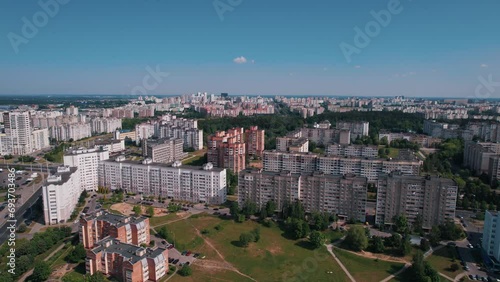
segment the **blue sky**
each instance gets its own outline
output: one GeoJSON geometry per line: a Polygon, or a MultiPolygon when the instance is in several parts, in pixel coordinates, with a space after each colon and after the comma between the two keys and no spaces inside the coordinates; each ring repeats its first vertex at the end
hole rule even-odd
{"type": "MultiPolygon", "coordinates": [[[[365,0],[361,1],[343,0],[216,0],[66,0],[67,4],[58,4],[59,10],[43,24],[43,10],[38,1],[2,0],[0,4],[0,94],[130,94],[134,87],[143,85],[143,78],[148,75],[146,67],[157,68],[171,75],[147,90],[147,94],[180,94],[204,91],[215,93],[226,92],[234,94],[258,94],[391,96],[398,95],[432,97],[473,97],[479,76],[487,77],[492,74],[493,81],[500,81],[500,1],[432,0],[365,0]],[[370,43],[362,48],[347,61],[340,47],[342,41],[355,47],[355,26],[363,30],[374,18],[370,11],[389,11],[388,6],[397,2],[399,14],[391,14],[391,20],[370,38],[370,43]],[[23,17],[34,24],[34,15],[38,15],[39,29],[33,34],[23,33],[23,17]],[[219,18],[214,2],[230,8],[219,18]]],[[[491,97],[500,98],[500,86],[491,97]]],[[[40,0],[45,3],[57,0],[40,0]]]]}

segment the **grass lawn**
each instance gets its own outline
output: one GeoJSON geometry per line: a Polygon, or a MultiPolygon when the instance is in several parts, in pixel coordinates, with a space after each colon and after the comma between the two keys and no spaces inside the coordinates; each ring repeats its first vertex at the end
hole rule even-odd
{"type": "Polygon", "coordinates": [[[380,281],[401,269],[405,264],[393,262],[389,262],[361,257],[341,249],[335,248],[334,252],[340,260],[354,277],[356,281],[380,281]]]}
{"type": "Polygon", "coordinates": [[[177,213],[170,213],[170,214],[163,216],[155,216],[149,219],[150,223],[151,226],[154,227],[163,224],[167,223],[169,221],[174,220],[179,218],[180,217],[175,214],[177,213]]]}
{"type": "Polygon", "coordinates": [[[426,259],[434,269],[452,278],[453,278],[462,272],[462,268],[459,261],[458,256],[454,247],[450,247],[446,246],[436,251],[430,256],[426,259]],[[454,263],[460,266],[459,270],[454,272],[450,270],[450,266],[454,263]],[[455,262],[452,262],[453,255],[455,258],[455,262]]]}
{"type": "MultiPolygon", "coordinates": [[[[209,215],[195,218],[189,218],[166,226],[176,235],[176,240],[181,244],[193,244],[199,249],[207,246],[203,241],[198,245],[197,235],[192,236],[192,224],[199,230],[208,230],[208,234],[204,235],[231,264],[243,273],[259,281],[278,281],[296,278],[303,281],[348,281],[348,279],[325,248],[321,248],[316,251],[312,250],[308,242],[304,240],[290,240],[283,237],[282,232],[278,227],[268,228],[254,222],[237,223],[232,220],[225,220],[209,215]],[[259,242],[252,243],[246,248],[240,247],[238,240],[241,233],[250,231],[260,226],[261,238],[259,242]],[[222,230],[217,231],[214,227],[218,225],[222,226],[222,230]],[[334,274],[327,274],[330,270],[334,274]]],[[[201,272],[209,278],[214,269],[197,267],[195,262],[196,271],[201,272]]],[[[221,262],[222,260],[215,254],[208,253],[206,260],[212,259],[221,262]]],[[[232,281],[246,279],[242,276],[237,275],[237,279],[230,277],[226,280],[232,281]]],[[[226,275],[233,275],[229,271],[226,275]]],[[[215,281],[216,274],[212,274],[215,281]]],[[[211,280],[201,279],[206,282],[211,280]]],[[[192,278],[183,278],[187,280],[192,278]]]]}
{"type": "Polygon", "coordinates": [[[209,269],[194,265],[192,267],[193,272],[191,276],[185,277],[181,276],[177,273],[170,279],[167,281],[178,282],[196,282],[200,281],[209,282],[230,281],[247,282],[253,281],[237,273],[229,270],[213,269],[209,269]]]}
{"type": "Polygon", "coordinates": [[[63,276],[62,281],[83,282],[85,281],[84,277],[85,273],[85,263],[83,262],[79,264],[78,264],[75,269],[74,269],[70,272],[67,273],[63,276]]]}
{"type": "Polygon", "coordinates": [[[397,148],[390,148],[390,152],[388,156],[388,157],[393,158],[395,158],[399,156],[399,149],[397,148]]]}

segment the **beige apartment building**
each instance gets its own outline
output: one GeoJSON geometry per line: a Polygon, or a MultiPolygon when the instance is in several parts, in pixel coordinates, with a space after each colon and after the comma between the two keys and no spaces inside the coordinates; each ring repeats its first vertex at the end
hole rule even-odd
{"type": "Polygon", "coordinates": [[[399,172],[389,174],[381,175],[377,183],[376,223],[380,225],[392,225],[394,217],[401,214],[405,214],[410,223],[414,223],[418,215],[422,217],[424,229],[431,229],[433,225],[438,225],[450,220],[454,220],[458,188],[457,184],[452,180],[435,176],[412,176],[404,175],[399,172]]]}
{"type": "Polygon", "coordinates": [[[365,221],[365,216],[367,185],[367,179],[364,177],[357,177],[353,175],[336,176],[332,175],[326,175],[320,172],[312,173],[292,173],[285,171],[279,172],[275,172],[253,169],[247,169],[239,173],[238,194],[239,205],[243,205],[247,200],[255,203],[260,207],[265,206],[268,201],[274,201],[280,211],[285,203],[298,200],[302,202],[307,212],[319,211],[337,214],[346,219],[365,221]]]}
{"type": "Polygon", "coordinates": [[[153,162],[160,163],[169,163],[173,162],[177,160],[181,160],[187,156],[187,153],[183,152],[183,140],[178,138],[163,138],[161,139],[143,139],[142,144],[143,156],[146,157],[151,158],[153,162]]]}

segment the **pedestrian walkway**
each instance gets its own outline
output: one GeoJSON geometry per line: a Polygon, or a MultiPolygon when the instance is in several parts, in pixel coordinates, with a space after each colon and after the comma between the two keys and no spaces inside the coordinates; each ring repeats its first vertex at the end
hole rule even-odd
{"type": "Polygon", "coordinates": [[[328,251],[333,257],[339,265],[341,268],[352,282],[357,282],[347,269],[342,263],[336,256],[333,251],[333,244],[329,244],[327,245],[326,246],[328,251]]]}

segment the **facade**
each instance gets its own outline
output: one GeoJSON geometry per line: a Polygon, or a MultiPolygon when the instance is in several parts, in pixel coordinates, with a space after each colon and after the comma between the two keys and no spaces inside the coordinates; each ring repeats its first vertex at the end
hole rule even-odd
{"type": "Polygon", "coordinates": [[[337,143],[340,144],[350,144],[351,136],[351,131],[344,129],[317,128],[302,128],[297,132],[293,132],[287,136],[301,137],[308,138],[309,142],[313,142],[319,145],[325,145],[337,143]]]}
{"type": "Polygon", "coordinates": [[[410,223],[414,223],[417,216],[421,216],[424,229],[431,229],[432,226],[441,224],[449,220],[454,220],[458,187],[456,183],[450,179],[433,176],[429,176],[425,177],[404,175],[399,172],[392,173],[380,176],[377,185],[376,224],[383,225],[392,225],[394,217],[401,214],[405,214],[410,223]]]}
{"type": "Polygon", "coordinates": [[[149,219],[145,217],[129,217],[121,215],[109,213],[101,210],[94,214],[83,216],[80,219],[79,238],[85,249],[93,249],[98,243],[98,242],[108,237],[120,240],[120,242],[138,246],[142,244],[148,245],[150,242],[150,228],[149,219]]]}
{"type": "Polygon", "coordinates": [[[11,154],[18,155],[30,154],[33,150],[32,132],[32,128],[30,118],[30,113],[26,111],[25,112],[17,111],[12,111],[10,112],[4,112],[3,116],[5,131],[6,135],[12,140],[8,143],[13,147],[9,150],[11,154]]]}
{"type": "Polygon", "coordinates": [[[142,163],[127,161],[123,155],[113,160],[102,161],[99,167],[99,185],[113,190],[118,189],[122,189],[128,192],[140,193],[146,195],[169,197],[179,200],[197,203],[202,202],[213,204],[223,204],[226,200],[226,169],[214,168],[210,163],[206,164],[202,167],[190,166],[184,166],[178,160],[171,165],[157,163],[153,163],[149,158],[142,162],[142,163]]]}
{"type": "Polygon", "coordinates": [[[219,131],[215,133],[215,135],[209,137],[208,142],[208,150],[207,155],[208,161],[217,167],[230,169],[234,172],[237,173],[245,168],[246,164],[246,145],[244,142],[244,134],[243,128],[234,128],[227,131],[219,131]]]}
{"type": "Polygon", "coordinates": [[[99,162],[105,160],[109,159],[109,151],[104,150],[100,149],[89,149],[79,148],[79,149],[67,151],[63,158],[64,158],[64,164],[73,167],[77,167],[80,173],[81,179],[81,183],[84,190],[91,191],[96,191],[98,188],[98,168],[99,162]]]}
{"type": "Polygon", "coordinates": [[[470,141],[465,143],[464,148],[464,166],[468,167],[478,175],[484,173],[488,173],[490,170],[490,157],[492,157],[500,155],[500,143],[482,142],[474,142],[470,141]]]}
{"type": "Polygon", "coordinates": [[[112,139],[110,140],[96,141],[94,144],[94,148],[97,150],[102,150],[107,151],[111,154],[112,153],[116,153],[121,152],[125,150],[125,140],[116,139],[112,139]]]}
{"type": "Polygon", "coordinates": [[[48,129],[44,128],[45,129],[37,129],[32,131],[31,136],[32,134],[33,150],[35,150],[35,151],[44,149],[50,147],[49,137],[49,133],[48,129]]]}
{"type": "Polygon", "coordinates": [[[419,144],[422,147],[432,147],[437,144],[441,143],[441,139],[439,138],[428,136],[423,134],[405,133],[380,132],[379,135],[379,141],[383,140],[385,138],[389,145],[392,141],[397,140],[406,140],[415,143],[419,144]]]}
{"type": "Polygon", "coordinates": [[[374,158],[378,157],[378,146],[362,145],[347,145],[333,144],[327,146],[326,153],[328,155],[342,156],[351,157],[359,157],[374,158]]]}
{"type": "Polygon", "coordinates": [[[374,158],[336,156],[320,156],[310,153],[281,152],[275,151],[264,151],[263,166],[264,170],[273,172],[288,171],[292,173],[310,173],[320,171],[329,175],[339,175],[354,174],[359,176],[368,178],[368,182],[373,182],[378,180],[379,174],[384,173],[390,173],[394,171],[401,171],[407,175],[418,175],[420,170],[421,162],[417,160],[407,160],[395,159],[391,160],[374,158]]]}
{"type": "Polygon", "coordinates": [[[76,207],[79,198],[83,190],[80,180],[80,175],[76,167],[62,166],[64,167],[58,167],[57,173],[48,177],[45,183],[42,187],[42,192],[45,224],[49,225],[62,223],[68,220],[76,207]]]}
{"type": "Polygon", "coordinates": [[[118,240],[108,237],[98,243],[97,247],[87,251],[86,266],[86,273],[91,275],[97,272],[101,272],[106,275],[112,275],[120,281],[131,282],[135,282],[158,281],[168,273],[168,250],[163,248],[158,248],[154,249],[148,248],[144,248],[130,244],[124,243],[118,240]]]}
{"type": "Polygon", "coordinates": [[[490,259],[489,265],[493,264],[498,270],[500,267],[500,236],[495,236],[500,233],[499,215],[498,212],[486,210],[484,224],[482,240],[482,247],[483,251],[487,254],[490,259]]]}
{"type": "Polygon", "coordinates": [[[349,130],[352,139],[360,138],[363,136],[368,136],[369,134],[369,122],[340,122],[340,121],[336,123],[336,129],[338,129],[349,130]]]}
{"type": "Polygon", "coordinates": [[[78,107],[74,107],[72,104],[70,107],[66,108],[66,115],[69,115],[78,116],[78,107]]]}
{"type": "Polygon", "coordinates": [[[78,140],[92,136],[90,124],[86,123],[76,123],[72,124],[68,124],[53,126],[49,127],[49,133],[50,137],[55,139],[58,141],[68,141],[71,139],[78,140]]]}
{"type": "Polygon", "coordinates": [[[353,175],[336,176],[323,174],[318,172],[314,173],[306,173],[274,172],[252,169],[243,170],[239,175],[238,190],[238,200],[241,207],[247,200],[256,203],[258,207],[264,207],[268,201],[274,201],[280,211],[286,202],[301,201],[306,211],[311,212],[316,211],[333,213],[347,219],[365,221],[365,216],[367,185],[367,179],[363,177],[357,177],[353,175]]]}
{"type": "Polygon", "coordinates": [[[175,116],[167,115],[162,117],[155,134],[159,138],[178,138],[183,140],[184,144],[184,149],[192,148],[195,150],[199,150],[203,149],[203,130],[196,128],[198,127],[197,120],[191,119],[178,118],[175,116]]]}
{"type": "Polygon", "coordinates": [[[153,162],[160,163],[169,163],[173,162],[177,160],[181,160],[187,156],[188,154],[183,152],[183,140],[176,138],[164,138],[162,139],[153,139],[143,140],[142,145],[143,156],[151,158],[153,162]]]}
{"type": "Polygon", "coordinates": [[[301,137],[277,137],[276,140],[276,149],[277,151],[302,152],[308,152],[309,150],[309,141],[307,138],[301,137]]]}
{"type": "Polygon", "coordinates": [[[259,130],[257,126],[251,126],[250,128],[245,130],[245,138],[244,138],[246,145],[246,152],[248,156],[256,156],[261,157],[264,150],[265,136],[265,131],[263,130],[259,130]]]}
{"type": "Polygon", "coordinates": [[[90,120],[91,130],[92,133],[112,133],[118,129],[122,129],[122,120],[118,118],[111,118],[107,117],[109,118],[94,118],[90,120]]]}

